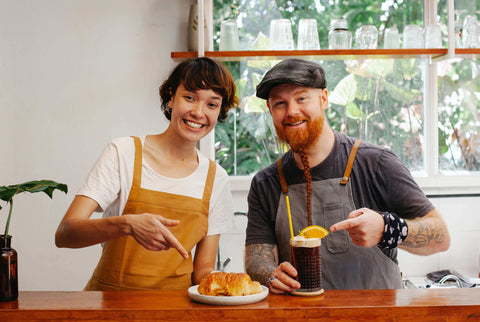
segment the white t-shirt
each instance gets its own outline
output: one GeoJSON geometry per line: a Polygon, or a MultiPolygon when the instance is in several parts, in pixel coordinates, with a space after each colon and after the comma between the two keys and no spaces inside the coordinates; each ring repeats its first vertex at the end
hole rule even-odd
{"type": "MultiPolygon", "coordinates": [[[[119,216],[122,214],[130,192],[133,178],[135,151],[134,141],[132,137],[122,137],[113,140],[108,144],[93,167],[77,194],[86,196],[96,201],[99,205],[97,212],[103,211],[103,217],[119,216]]],[[[143,157],[142,161],[142,170],[141,187],[147,189],[202,199],[210,161],[197,150],[199,166],[192,174],[184,178],[170,178],[160,175],[151,168],[143,157]]],[[[231,227],[233,220],[233,204],[229,179],[225,170],[217,164],[215,178],[209,206],[208,225],[207,235],[213,235],[227,232],[231,227]]],[[[144,146],[145,136],[139,138],[144,146]]]]}

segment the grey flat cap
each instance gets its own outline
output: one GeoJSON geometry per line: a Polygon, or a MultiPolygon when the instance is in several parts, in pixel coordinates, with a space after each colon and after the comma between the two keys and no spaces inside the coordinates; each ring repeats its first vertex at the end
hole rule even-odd
{"type": "Polygon", "coordinates": [[[283,84],[291,84],[308,87],[317,88],[327,88],[327,83],[325,77],[325,73],[322,67],[316,63],[310,61],[298,59],[287,59],[277,64],[268,71],[261,82],[256,86],[256,96],[263,99],[268,100],[270,91],[274,87],[283,84]]]}

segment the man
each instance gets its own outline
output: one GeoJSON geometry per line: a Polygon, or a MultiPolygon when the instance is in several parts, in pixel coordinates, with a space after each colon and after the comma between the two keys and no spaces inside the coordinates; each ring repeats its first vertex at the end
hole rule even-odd
{"type": "Polygon", "coordinates": [[[318,225],[330,230],[330,234],[322,240],[322,283],[324,289],[402,288],[400,272],[397,263],[397,247],[415,254],[426,255],[447,250],[451,241],[444,221],[413,179],[409,171],[395,155],[387,149],[351,138],[331,129],[325,117],[325,111],[328,106],[328,94],[324,71],[317,63],[297,59],[289,59],[281,62],[268,71],[257,88],[257,96],[266,100],[279,138],[292,148],[277,161],[256,174],[252,181],[248,199],[249,208],[246,242],[246,271],[254,279],[269,287],[273,294],[289,293],[301,287],[295,279],[297,272],[290,262],[290,231],[285,196],[289,196],[293,229],[295,233],[309,225],[318,225]]]}

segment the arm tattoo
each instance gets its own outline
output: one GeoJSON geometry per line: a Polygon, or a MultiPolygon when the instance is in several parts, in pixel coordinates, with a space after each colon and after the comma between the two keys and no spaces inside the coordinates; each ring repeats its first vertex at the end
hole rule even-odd
{"type": "Polygon", "coordinates": [[[277,265],[274,250],[276,245],[270,244],[252,244],[246,246],[245,253],[245,264],[246,272],[251,276],[252,280],[257,281],[264,285],[267,285],[269,277],[271,276],[272,272],[276,269],[277,265]]]}
{"type": "Polygon", "coordinates": [[[428,246],[430,243],[439,244],[443,243],[446,237],[445,232],[442,225],[436,221],[429,218],[413,220],[407,220],[408,226],[408,233],[407,238],[403,241],[402,246],[413,248],[420,248],[428,246]]]}

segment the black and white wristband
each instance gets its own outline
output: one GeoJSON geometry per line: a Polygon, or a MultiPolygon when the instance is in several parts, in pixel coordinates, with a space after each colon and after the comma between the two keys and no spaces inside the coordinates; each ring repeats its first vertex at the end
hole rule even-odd
{"type": "Polygon", "coordinates": [[[395,248],[403,242],[406,238],[408,234],[408,228],[407,224],[405,220],[399,217],[394,213],[384,212],[380,212],[384,219],[385,226],[384,227],[383,237],[382,241],[378,245],[383,249],[391,249],[395,248]]]}

